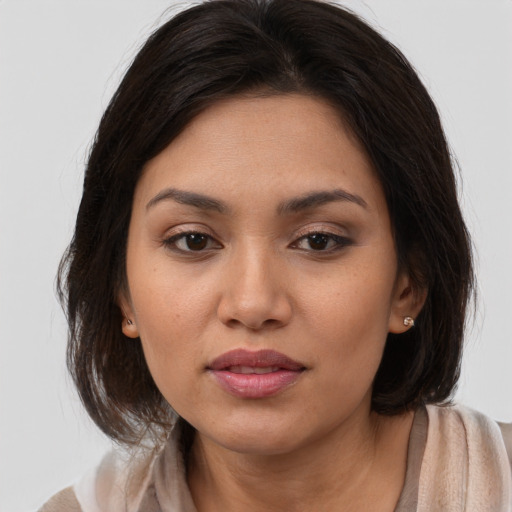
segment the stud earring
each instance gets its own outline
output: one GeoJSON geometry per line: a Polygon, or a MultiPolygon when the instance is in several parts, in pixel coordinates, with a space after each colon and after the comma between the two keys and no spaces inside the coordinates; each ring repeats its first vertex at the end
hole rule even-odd
{"type": "Polygon", "coordinates": [[[126,319],[127,325],[133,325],[133,321],[130,319],[126,319]]]}
{"type": "Polygon", "coordinates": [[[405,316],[403,321],[404,325],[404,326],[409,327],[413,327],[415,324],[414,320],[412,317],[408,316],[405,316]]]}

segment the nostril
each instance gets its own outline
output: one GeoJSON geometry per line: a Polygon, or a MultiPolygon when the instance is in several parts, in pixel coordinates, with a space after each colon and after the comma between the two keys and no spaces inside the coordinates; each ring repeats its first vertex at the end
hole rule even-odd
{"type": "Polygon", "coordinates": [[[263,322],[262,327],[279,327],[283,322],[279,321],[281,320],[273,319],[268,319],[263,322]]]}
{"type": "Polygon", "coordinates": [[[285,324],[281,321],[273,318],[263,320],[262,322],[256,321],[252,322],[248,320],[243,321],[233,318],[223,323],[225,323],[230,328],[244,327],[253,331],[257,331],[267,329],[271,329],[278,328],[285,324]]]}

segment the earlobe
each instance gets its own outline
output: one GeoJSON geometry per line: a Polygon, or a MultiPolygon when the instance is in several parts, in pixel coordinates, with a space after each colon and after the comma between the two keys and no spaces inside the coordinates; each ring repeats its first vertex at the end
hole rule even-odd
{"type": "Polygon", "coordinates": [[[139,337],[139,333],[137,327],[135,323],[131,318],[127,317],[124,317],[122,323],[122,331],[124,335],[130,338],[137,338],[139,337]]]}
{"type": "Polygon", "coordinates": [[[398,280],[391,309],[389,325],[389,332],[397,334],[405,332],[414,327],[415,321],[425,302],[428,293],[426,288],[418,289],[412,285],[410,277],[404,273],[398,280]]]}
{"type": "Polygon", "coordinates": [[[130,304],[126,299],[122,293],[118,301],[118,304],[121,310],[123,317],[121,328],[124,335],[130,338],[138,338],[139,334],[137,326],[134,317],[133,310],[130,304]]]}

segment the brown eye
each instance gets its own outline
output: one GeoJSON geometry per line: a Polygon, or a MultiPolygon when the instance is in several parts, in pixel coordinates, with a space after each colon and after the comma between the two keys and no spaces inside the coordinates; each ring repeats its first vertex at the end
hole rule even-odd
{"type": "Polygon", "coordinates": [[[325,234],[313,234],[306,237],[310,248],[314,250],[324,250],[327,248],[332,237],[325,234]]]}
{"type": "Polygon", "coordinates": [[[208,236],[198,233],[191,233],[183,237],[183,238],[186,245],[187,249],[194,251],[198,251],[202,250],[206,248],[208,243],[208,236]]]}
{"type": "Polygon", "coordinates": [[[206,234],[198,232],[189,232],[177,234],[164,241],[164,245],[170,249],[176,250],[180,252],[199,252],[214,248],[219,248],[219,244],[210,236],[206,234]]]}
{"type": "Polygon", "coordinates": [[[293,244],[293,247],[306,251],[321,252],[329,253],[343,248],[353,243],[348,238],[330,233],[319,232],[315,232],[302,237],[293,244]]]}

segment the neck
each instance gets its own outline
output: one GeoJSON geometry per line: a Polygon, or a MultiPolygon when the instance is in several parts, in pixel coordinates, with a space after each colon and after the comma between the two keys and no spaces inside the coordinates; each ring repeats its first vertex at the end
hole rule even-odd
{"type": "Polygon", "coordinates": [[[405,476],[408,440],[412,421],[412,414],[393,417],[386,417],[367,412],[365,420],[348,422],[318,439],[287,453],[267,455],[234,452],[197,433],[191,450],[188,478],[191,492],[199,512],[234,511],[282,511],[299,512],[307,510],[342,510],[346,511],[369,510],[393,510],[399,497],[405,476]]]}

